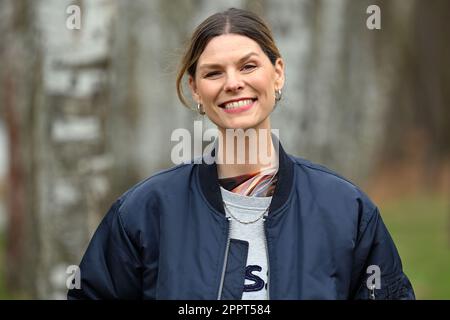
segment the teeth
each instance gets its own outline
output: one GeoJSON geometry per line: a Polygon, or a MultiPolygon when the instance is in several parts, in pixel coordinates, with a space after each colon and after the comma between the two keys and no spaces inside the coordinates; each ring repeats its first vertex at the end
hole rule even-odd
{"type": "Polygon", "coordinates": [[[233,109],[245,106],[253,103],[253,100],[249,99],[245,100],[241,100],[236,102],[232,102],[225,105],[225,108],[228,109],[233,109]]]}

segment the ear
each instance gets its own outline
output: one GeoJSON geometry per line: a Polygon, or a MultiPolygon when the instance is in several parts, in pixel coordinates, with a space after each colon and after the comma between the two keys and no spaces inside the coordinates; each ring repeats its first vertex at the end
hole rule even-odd
{"type": "Polygon", "coordinates": [[[195,79],[190,75],[189,74],[188,82],[191,93],[191,94],[193,98],[197,103],[201,103],[201,101],[200,97],[197,92],[197,88],[195,83],[195,79]]]}
{"type": "Polygon", "coordinates": [[[284,85],[285,80],[284,63],[283,59],[281,58],[277,58],[277,59],[274,66],[275,70],[275,88],[278,89],[282,89],[284,85]]]}

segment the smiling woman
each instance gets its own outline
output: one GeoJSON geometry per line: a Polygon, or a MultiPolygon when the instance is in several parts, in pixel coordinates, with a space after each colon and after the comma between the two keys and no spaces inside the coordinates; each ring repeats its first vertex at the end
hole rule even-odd
{"type": "Polygon", "coordinates": [[[199,59],[196,73],[189,76],[189,83],[195,100],[204,107],[205,113],[218,127],[222,132],[226,128],[241,128],[270,129],[270,123],[269,116],[275,106],[275,91],[281,90],[284,80],[283,59],[277,58],[274,66],[264,53],[257,42],[245,36],[233,34],[225,34],[211,39],[199,59]]]}
{"type": "Polygon", "coordinates": [[[281,97],[285,66],[269,29],[262,19],[252,12],[232,8],[208,17],[194,32],[181,64],[177,80],[177,91],[182,103],[189,107],[181,88],[185,74],[199,114],[206,115],[217,127],[223,139],[217,139],[211,154],[203,156],[201,160],[182,164],[156,174],[133,187],[115,202],[95,233],[80,265],[81,289],[69,289],[68,298],[169,299],[414,299],[414,291],[402,268],[400,257],[376,206],[357,186],[324,167],[286,153],[276,135],[271,133],[270,115],[281,97]],[[247,156],[251,150],[266,151],[270,161],[262,163],[258,157],[246,157],[243,162],[236,161],[242,148],[247,156]],[[224,159],[232,160],[223,162],[209,160],[224,159]],[[246,139],[255,134],[257,139],[246,139]]]}

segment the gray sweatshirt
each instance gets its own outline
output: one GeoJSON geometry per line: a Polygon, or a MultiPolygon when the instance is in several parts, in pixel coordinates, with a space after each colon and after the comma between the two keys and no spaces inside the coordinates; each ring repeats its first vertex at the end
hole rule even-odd
{"type": "Polygon", "coordinates": [[[266,216],[272,197],[253,197],[245,196],[231,192],[222,187],[220,187],[225,210],[227,217],[231,217],[231,238],[249,242],[249,249],[246,268],[246,273],[242,300],[267,300],[267,287],[268,269],[266,245],[266,241],[264,232],[263,215],[266,216]],[[253,222],[246,224],[241,222],[253,222]]]}

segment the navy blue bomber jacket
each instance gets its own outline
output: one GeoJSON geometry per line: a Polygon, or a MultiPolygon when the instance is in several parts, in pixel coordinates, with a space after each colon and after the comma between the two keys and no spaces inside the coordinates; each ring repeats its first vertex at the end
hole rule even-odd
{"type": "MultiPolygon", "coordinates": [[[[192,162],[179,165],[154,175],[131,188],[114,203],[94,234],[80,264],[81,288],[68,290],[68,299],[241,299],[243,292],[248,242],[229,238],[229,222],[225,216],[218,180],[216,164],[196,163],[192,162]]],[[[279,143],[279,178],[269,209],[269,214],[264,223],[269,266],[268,287],[269,299],[414,299],[415,295],[409,280],[403,272],[400,257],[377,208],[359,188],[326,168],[286,153],[279,143]],[[381,272],[377,288],[370,287],[367,280],[372,274],[374,265],[381,272]]]]}

